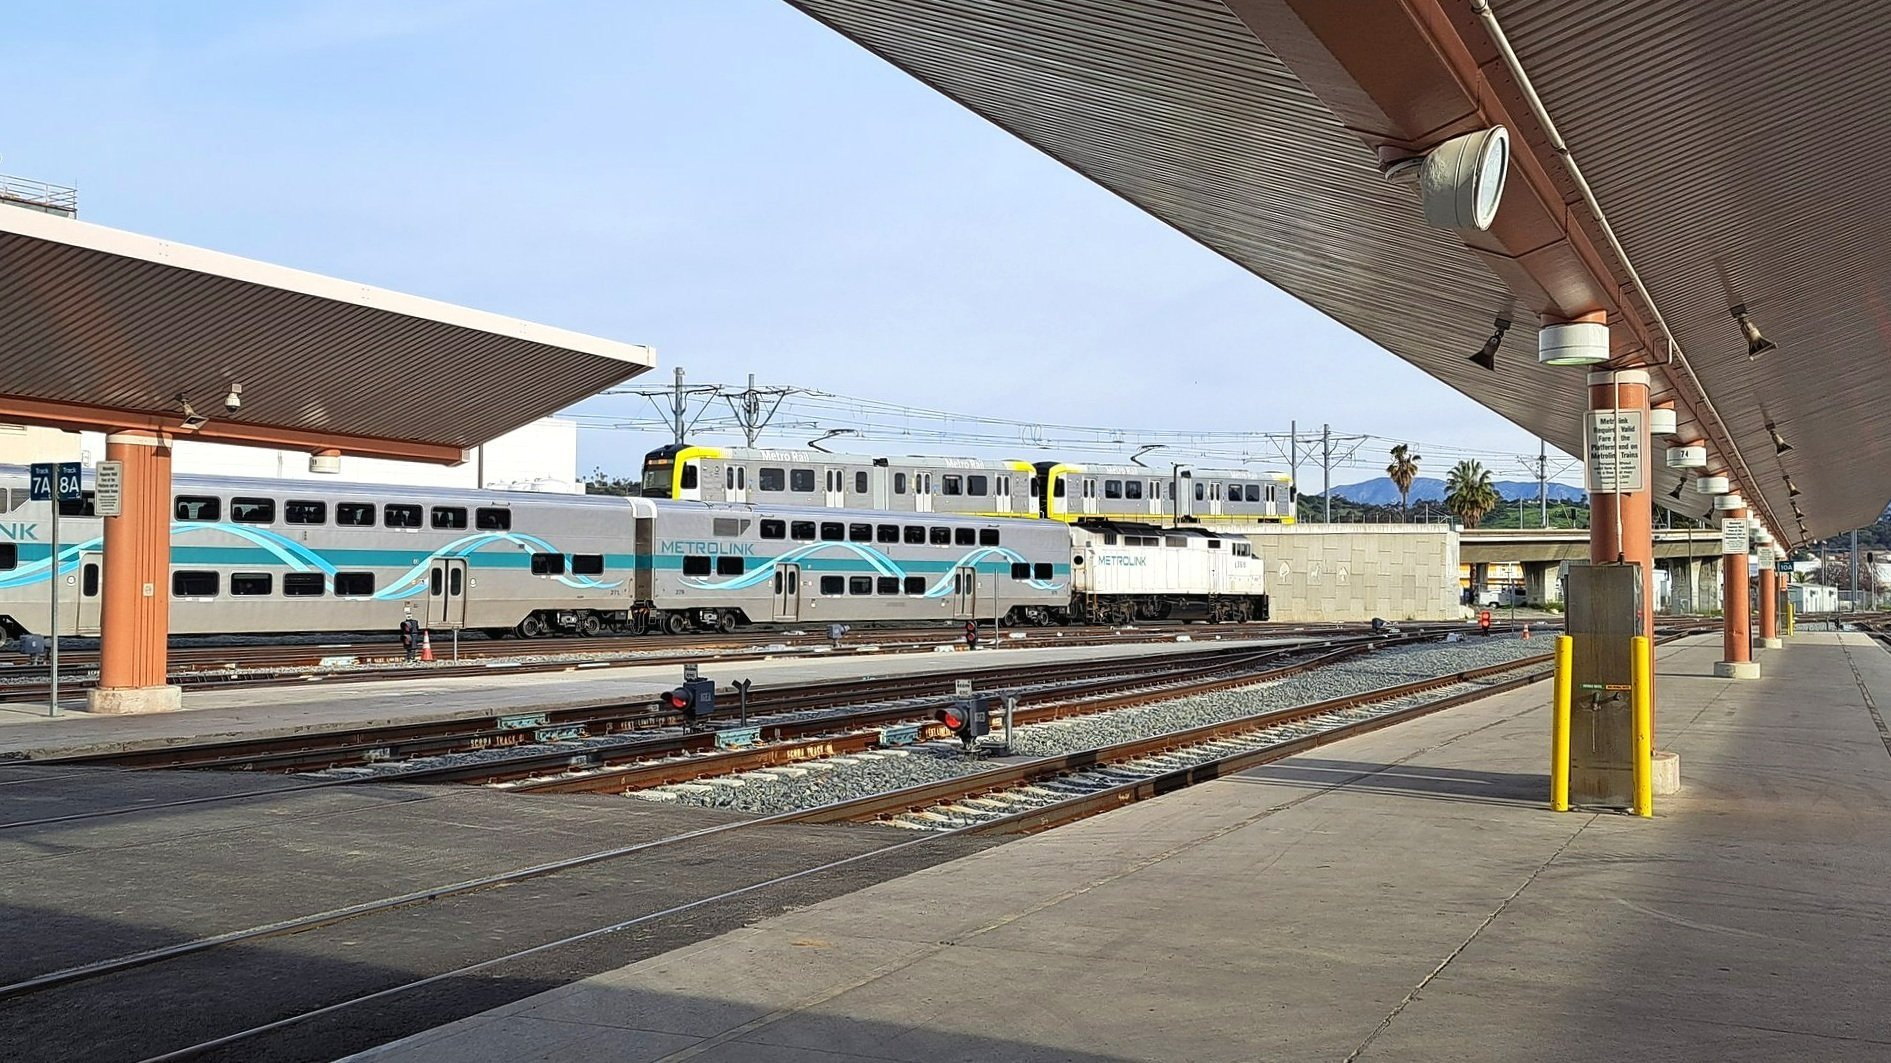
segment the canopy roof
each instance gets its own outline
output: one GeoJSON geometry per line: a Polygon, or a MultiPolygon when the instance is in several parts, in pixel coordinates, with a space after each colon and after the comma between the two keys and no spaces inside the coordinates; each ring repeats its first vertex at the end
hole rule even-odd
{"type": "Polygon", "coordinates": [[[27,209],[0,205],[0,419],[75,429],[158,429],[183,434],[184,403],[209,420],[189,434],[192,438],[452,463],[467,449],[648,370],[655,363],[653,350],[214,252],[27,209]],[[240,383],[241,408],[227,412],[224,397],[240,383]]]}

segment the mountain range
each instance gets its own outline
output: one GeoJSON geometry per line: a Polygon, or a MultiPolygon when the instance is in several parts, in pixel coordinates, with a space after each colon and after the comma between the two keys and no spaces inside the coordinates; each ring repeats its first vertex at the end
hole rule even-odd
{"type": "MultiPolygon", "coordinates": [[[[1351,485],[1335,485],[1332,489],[1334,496],[1362,504],[1377,505],[1396,505],[1400,499],[1397,489],[1390,479],[1383,476],[1351,485]]],[[[1441,503],[1446,493],[1443,479],[1431,477],[1418,477],[1412,483],[1409,501],[1414,504],[1426,501],[1441,503]]],[[[1502,499],[1509,501],[1521,499],[1536,500],[1538,492],[1537,481],[1495,481],[1494,486],[1502,499]]],[[[1585,502],[1587,495],[1581,488],[1551,481],[1547,486],[1548,498],[1554,502],[1585,502]]]]}

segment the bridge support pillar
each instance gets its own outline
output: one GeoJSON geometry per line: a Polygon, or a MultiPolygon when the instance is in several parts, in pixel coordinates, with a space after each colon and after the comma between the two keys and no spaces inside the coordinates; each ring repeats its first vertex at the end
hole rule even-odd
{"type": "MultiPolygon", "coordinates": [[[[1751,593],[1749,586],[1748,556],[1745,550],[1723,556],[1723,660],[1715,665],[1715,675],[1723,677],[1741,679],[1757,679],[1760,675],[1759,665],[1752,659],[1751,593]]],[[[1729,519],[1746,519],[1748,511],[1742,508],[1723,512],[1722,517],[1729,519]]]]}
{"type": "Polygon", "coordinates": [[[1531,606],[1540,608],[1550,603],[1560,601],[1561,597],[1558,575],[1560,562],[1522,562],[1526,602],[1531,606]]]}
{"type": "Polygon", "coordinates": [[[167,684],[167,648],[170,593],[171,451],[167,440],[146,432],[117,432],[107,437],[106,459],[122,463],[122,514],[104,519],[101,608],[102,612],[101,667],[98,687],[88,694],[89,710],[98,713],[140,713],[180,709],[180,688],[167,684]]]}

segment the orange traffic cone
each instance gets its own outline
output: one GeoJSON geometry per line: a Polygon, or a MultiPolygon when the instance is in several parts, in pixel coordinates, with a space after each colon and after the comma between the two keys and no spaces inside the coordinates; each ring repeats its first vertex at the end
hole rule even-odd
{"type": "Polygon", "coordinates": [[[1528,640],[1532,637],[1528,623],[1525,623],[1522,628],[1521,635],[1521,639],[1528,640]]]}
{"type": "Polygon", "coordinates": [[[430,640],[430,630],[423,630],[423,635],[420,660],[424,662],[433,662],[435,659],[430,640]]]}

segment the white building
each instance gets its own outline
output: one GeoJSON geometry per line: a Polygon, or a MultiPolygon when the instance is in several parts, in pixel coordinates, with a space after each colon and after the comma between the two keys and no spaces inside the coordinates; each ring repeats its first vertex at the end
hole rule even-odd
{"type": "MultiPolygon", "coordinates": [[[[473,449],[464,464],[453,467],[361,457],[342,457],[339,475],[311,473],[307,451],[259,448],[179,439],[174,446],[173,471],[179,474],[341,481],[435,487],[470,487],[572,493],[584,492],[577,468],[577,423],[557,418],[544,418],[473,449]]],[[[104,456],[104,434],[0,424],[0,465],[22,465],[38,461],[78,461],[89,467],[104,456]]]]}

